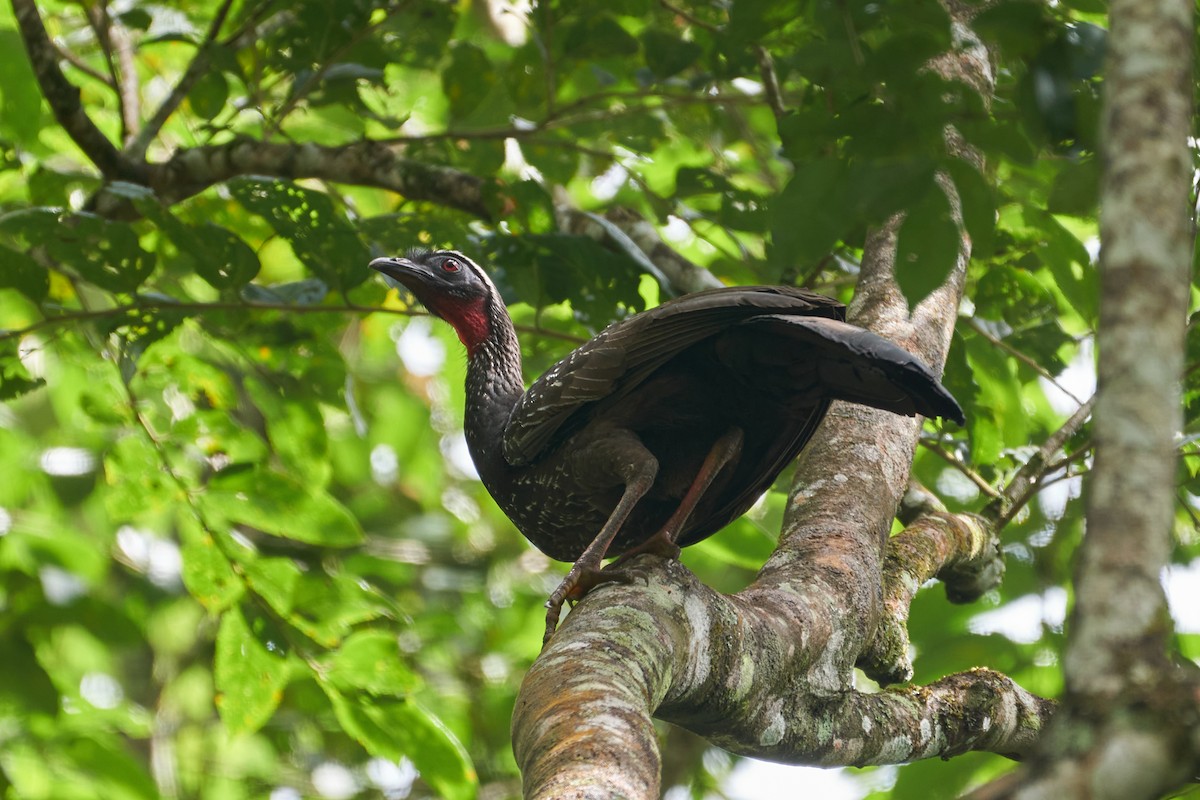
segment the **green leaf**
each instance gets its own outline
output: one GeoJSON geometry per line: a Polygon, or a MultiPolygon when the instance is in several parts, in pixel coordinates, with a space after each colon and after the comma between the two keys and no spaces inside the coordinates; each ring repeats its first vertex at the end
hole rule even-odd
{"type": "Polygon", "coordinates": [[[365,697],[346,697],[328,682],[321,682],[322,686],[343,729],[360,743],[370,754],[396,761],[404,757],[411,760],[426,781],[436,790],[439,796],[451,800],[469,800],[475,797],[478,779],[466,750],[443,723],[428,711],[411,700],[372,699],[365,697]]]}
{"type": "Polygon", "coordinates": [[[206,493],[198,498],[205,509],[231,522],[248,526],[271,535],[326,547],[347,547],[361,543],[364,535],[355,517],[341,504],[325,492],[302,484],[287,476],[261,467],[249,470],[223,471],[213,476],[206,493]]]}
{"type": "Polygon", "coordinates": [[[558,231],[553,202],[546,189],[534,180],[525,180],[506,187],[503,197],[505,206],[510,209],[506,216],[515,234],[550,234],[558,231]]]}
{"type": "Polygon", "coordinates": [[[0,288],[11,288],[19,292],[37,304],[46,298],[49,288],[49,273],[33,259],[24,253],[0,245],[0,288]]]}
{"type": "Polygon", "coordinates": [[[979,464],[993,464],[998,460],[1003,449],[1026,443],[1030,415],[1025,410],[1021,395],[1021,386],[1016,373],[1016,362],[981,336],[965,337],[967,357],[973,375],[979,386],[977,409],[987,409],[988,414],[978,413],[967,421],[972,443],[972,462],[979,464]]]}
{"type": "Polygon", "coordinates": [[[243,567],[249,587],[269,604],[274,611],[286,618],[292,613],[294,592],[301,575],[300,569],[291,558],[281,557],[253,557],[246,562],[243,567]]]}
{"type": "Polygon", "coordinates": [[[1095,216],[1098,202],[1100,178],[1100,166],[1097,158],[1088,158],[1081,161],[1065,163],[1055,177],[1046,208],[1052,213],[1086,217],[1095,216]]]}
{"type": "Polygon", "coordinates": [[[945,165],[953,181],[958,193],[962,211],[964,226],[971,238],[971,247],[972,257],[978,259],[987,258],[993,254],[995,246],[996,210],[995,191],[984,176],[970,164],[960,159],[952,159],[945,165]]]}
{"type": "Polygon", "coordinates": [[[31,391],[45,384],[45,379],[32,377],[18,356],[18,340],[14,338],[0,340],[0,400],[9,400],[31,391]]]}
{"type": "Polygon", "coordinates": [[[144,763],[123,747],[121,742],[113,740],[98,741],[93,737],[82,737],[72,743],[68,751],[71,766],[81,776],[88,776],[99,796],[108,798],[157,800],[162,797],[144,763]]]}
{"type": "Polygon", "coordinates": [[[1046,9],[1042,5],[1018,0],[1009,0],[994,4],[975,16],[972,22],[972,29],[985,39],[997,43],[1010,54],[1016,56],[1033,54],[1043,45],[1052,32],[1046,9]]]}
{"type": "Polygon", "coordinates": [[[913,205],[932,184],[935,166],[932,160],[920,158],[878,159],[851,166],[848,172],[846,182],[852,189],[852,205],[856,222],[867,224],[878,224],[890,216],[913,205]]]}
{"type": "Polygon", "coordinates": [[[248,623],[240,608],[235,607],[223,614],[216,639],[214,663],[214,679],[217,696],[216,701],[219,714],[226,729],[232,734],[253,733],[266,723],[279,705],[289,678],[289,665],[284,642],[262,617],[255,618],[255,631],[248,623]]]}
{"type": "Polygon", "coordinates": [[[1049,213],[1027,206],[1022,211],[1025,223],[1033,229],[1036,245],[1035,253],[1050,270],[1056,287],[1080,316],[1090,323],[1095,321],[1098,311],[1098,285],[1096,272],[1091,263],[1089,255],[1082,242],[1049,213]]]}
{"type": "Polygon", "coordinates": [[[34,651],[23,638],[15,634],[10,628],[0,635],[0,649],[4,654],[4,658],[0,659],[0,717],[15,719],[35,714],[53,716],[58,712],[61,703],[59,694],[51,680],[36,659],[34,651]]]}
{"type": "Polygon", "coordinates": [[[287,620],[312,639],[328,647],[335,647],[358,625],[382,618],[395,618],[399,615],[382,594],[355,575],[343,572],[332,575],[321,575],[310,572],[301,575],[293,593],[294,610],[287,620]]]}
{"type": "Polygon", "coordinates": [[[326,458],[328,441],[326,428],[317,402],[304,396],[304,388],[300,383],[289,380],[289,376],[278,376],[272,386],[255,378],[246,379],[244,386],[263,416],[267,427],[267,436],[275,452],[289,471],[309,486],[325,488],[330,476],[330,469],[326,458]]]}
{"type": "Polygon", "coordinates": [[[731,43],[738,49],[742,49],[742,42],[756,41],[775,31],[796,19],[795,11],[786,5],[764,2],[751,2],[749,3],[738,3],[730,7],[730,19],[727,31],[731,43]]]}
{"type": "Polygon", "coordinates": [[[229,89],[228,82],[225,77],[220,71],[213,69],[208,69],[198,78],[187,95],[188,102],[194,112],[203,119],[212,120],[224,110],[229,96],[229,89]]]}
{"type": "Polygon", "coordinates": [[[638,42],[625,29],[622,25],[609,14],[600,13],[586,15],[566,27],[561,40],[564,55],[576,59],[609,59],[636,55],[639,49],[638,42]]]}
{"type": "Polygon", "coordinates": [[[169,304],[175,300],[168,297],[139,295],[139,299],[153,300],[158,307],[150,308],[133,308],[108,320],[100,328],[106,333],[117,333],[127,344],[121,355],[133,362],[137,361],[149,345],[164,338],[188,317],[191,312],[184,310],[172,309],[169,304]]]}
{"type": "Polygon", "coordinates": [[[81,277],[101,288],[115,292],[132,292],[151,274],[156,262],[154,253],[141,249],[136,231],[128,223],[113,221],[88,213],[64,213],[51,209],[33,208],[16,211],[0,217],[0,233],[23,239],[30,246],[39,245],[45,248],[50,258],[66,267],[77,271],[81,277]]]}
{"type": "Polygon", "coordinates": [[[0,59],[0,131],[10,132],[22,144],[31,144],[35,142],[41,127],[41,114],[42,98],[20,35],[14,30],[5,27],[0,29],[0,51],[6,55],[0,59]]]}
{"type": "Polygon", "coordinates": [[[696,44],[656,28],[646,28],[641,37],[641,44],[648,68],[661,80],[672,77],[693,64],[702,55],[702,49],[696,44]]]}
{"type": "Polygon", "coordinates": [[[489,101],[500,89],[499,77],[496,69],[482,48],[470,43],[458,42],[450,50],[451,62],[441,74],[442,89],[449,101],[451,119],[456,122],[484,126],[503,122],[504,116],[500,108],[489,108],[489,101]]]}
{"type": "Polygon", "coordinates": [[[335,208],[329,195],[287,181],[248,177],[234,180],[229,183],[233,195],[245,209],[264,218],[279,236],[287,240],[299,260],[318,277],[327,283],[344,289],[356,286],[366,279],[368,271],[362,268],[369,260],[369,253],[355,230],[335,208]]]}
{"type": "Polygon", "coordinates": [[[183,537],[182,558],[182,579],[189,592],[211,613],[215,614],[224,610],[241,598],[244,593],[245,585],[235,572],[230,562],[221,551],[211,534],[204,530],[193,518],[181,514],[179,526],[183,537]]]}
{"type": "Polygon", "coordinates": [[[134,8],[117,15],[124,26],[142,31],[148,31],[153,22],[153,18],[150,13],[143,9],[138,8],[134,8]]]}
{"type": "Polygon", "coordinates": [[[402,697],[417,684],[416,675],[404,664],[395,633],[382,630],[364,630],[353,634],[346,639],[339,648],[323,660],[324,678],[341,691],[361,690],[376,695],[402,697]]]}
{"type": "Polygon", "coordinates": [[[157,224],[175,246],[182,260],[193,267],[202,278],[215,288],[237,287],[246,283],[258,273],[260,264],[257,254],[235,233],[208,221],[195,225],[185,224],[151,194],[131,198],[140,212],[157,224]]]}
{"type": "Polygon", "coordinates": [[[846,218],[847,204],[844,190],[845,166],[836,159],[816,159],[797,164],[794,176],[773,204],[772,258],[781,265],[792,266],[813,261],[827,254],[844,234],[849,224],[846,218]]]}
{"type": "Polygon", "coordinates": [[[937,184],[931,186],[920,202],[909,210],[902,224],[898,237],[895,272],[896,280],[911,306],[915,306],[946,279],[957,261],[961,242],[958,228],[952,217],[948,198],[937,184]]]}

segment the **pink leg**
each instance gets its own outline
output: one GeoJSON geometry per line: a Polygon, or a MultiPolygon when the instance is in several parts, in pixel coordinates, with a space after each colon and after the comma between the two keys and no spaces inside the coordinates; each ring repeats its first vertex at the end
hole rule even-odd
{"type": "Polygon", "coordinates": [[[727,465],[737,460],[745,437],[739,427],[733,427],[717,440],[703,462],[694,480],[676,510],[659,531],[644,542],[627,551],[614,561],[605,571],[613,571],[633,557],[645,553],[654,553],[667,558],[678,558],[680,551],[677,541],[678,535],[719,472],[727,465]]]}
{"type": "Polygon", "coordinates": [[[609,546],[637,503],[650,490],[657,470],[656,464],[653,469],[646,469],[638,476],[626,484],[623,495],[599,533],[575,562],[564,579],[554,591],[546,603],[547,613],[543,645],[548,642],[557,625],[564,600],[577,600],[597,585],[607,582],[628,582],[629,576],[601,571],[601,564],[609,546]]]}

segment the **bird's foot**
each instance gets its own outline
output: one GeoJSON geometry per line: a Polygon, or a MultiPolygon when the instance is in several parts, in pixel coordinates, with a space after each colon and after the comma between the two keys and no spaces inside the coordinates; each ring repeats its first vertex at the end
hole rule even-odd
{"type": "Polygon", "coordinates": [[[605,568],[605,572],[622,570],[625,564],[634,557],[643,554],[653,554],[671,560],[677,560],[682,550],[674,540],[674,535],[664,528],[640,544],[623,553],[605,568]]]}
{"type": "Polygon", "coordinates": [[[543,641],[543,647],[548,642],[555,630],[559,621],[563,604],[568,601],[573,604],[581,599],[596,586],[606,583],[630,583],[634,577],[628,572],[608,569],[603,570],[576,562],[563,580],[550,596],[545,605],[547,609],[546,626],[543,641]]]}

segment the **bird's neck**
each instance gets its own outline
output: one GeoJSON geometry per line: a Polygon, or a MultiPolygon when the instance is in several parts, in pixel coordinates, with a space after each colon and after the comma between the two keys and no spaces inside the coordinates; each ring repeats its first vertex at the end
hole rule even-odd
{"type": "Polygon", "coordinates": [[[476,324],[472,330],[479,331],[486,330],[486,335],[468,344],[468,365],[466,381],[466,403],[464,427],[469,449],[478,469],[487,481],[488,464],[500,464],[504,430],[513,408],[524,392],[520,348],[512,322],[500,298],[494,294],[480,311],[485,315],[486,325],[476,324]]]}

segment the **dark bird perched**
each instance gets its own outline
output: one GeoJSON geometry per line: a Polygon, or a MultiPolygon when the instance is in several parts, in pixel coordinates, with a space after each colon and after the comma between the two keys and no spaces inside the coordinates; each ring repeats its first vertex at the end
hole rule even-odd
{"type": "Polygon", "coordinates": [[[920,360],[896,345],[843,321],[846,307],[834,300],[799,288],[762,286],[721,288],[684,296],[615,323],[565,357],[524,390],[519,343],[501,296],[483,270],[460,252],[413,250],[403,257],[374,259],[369,266],[405,285],[430,312],[452,324],[468,352],[464,434],[484,486],[524,535],[549,557],[576,563],[548,601],[547,640],[557,623],[562,604],[604,581],[628,579],[620,571],[600,569],[604,557],[651,551],[670,556],[712,534],[745,512],[804,447],[834,398],[908,415],[942,416],[963,423],[962,409],[920,360]]]}

